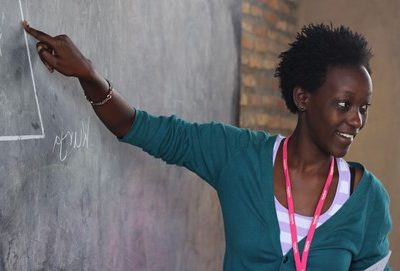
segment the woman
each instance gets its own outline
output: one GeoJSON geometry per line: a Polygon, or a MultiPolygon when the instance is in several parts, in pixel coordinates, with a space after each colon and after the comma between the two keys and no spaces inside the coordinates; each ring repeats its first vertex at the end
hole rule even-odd
{"type": "Polygon", "coordinates": [[[79,79],[86,96],[99,118],[121,141],[133,144],[169,163],[183,166],[195,172],[217,190],[221,205],[224,220],[226,243],[224,270],[363,270],[377,262],[388,254],[388,233],[391,228],[388,195],[378,179],[360,164],[347,162],[342,159],[356,136],[365,125],[372,92],[369,61],[372,55],[364,38],[344,27],[335,28],[327,25],[311,25],[304,27],[288,50],[280,55],[281,61],[276,70],[283,96],[289,110],[298,116],[297,125],[291,137],[273,136],[265,132],[242,129],[219,123],[199,124],[187,122],[176,117],[154,117],[144,111],[134,109],[112,88],[111,84],[100,76],[67,36],[52,37],[31,27],[25,22],[24,29],[38,40],[37,47],[39,56],[50,72],[56,70],[67,76],[73,76],[79,79]]]}

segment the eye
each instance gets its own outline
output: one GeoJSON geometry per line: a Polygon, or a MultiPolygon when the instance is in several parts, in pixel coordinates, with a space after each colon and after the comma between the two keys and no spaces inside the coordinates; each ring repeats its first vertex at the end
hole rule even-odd
{"type": "Polygon", "coordinates": [[[341,110],[345,111],[349,109],[351,105],[350,102],[346,101],[339,101],[338,103],[337,101],[337,105],[341,110]]]}
{"type": "Polygon", "coordinates": [[[360,109],[360,113],[362,114],[366,114],[368,110],[368,109],[371,104],[367,104],[363,105],[360,109]]]}

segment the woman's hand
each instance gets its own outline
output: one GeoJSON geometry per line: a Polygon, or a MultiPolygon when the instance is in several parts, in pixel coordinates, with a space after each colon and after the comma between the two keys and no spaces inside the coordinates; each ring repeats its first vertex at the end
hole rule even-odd
{"type": "MultiPolygon", "coordinates": [[[[84,91],[86,96],[92,101],[97,102],[103,101],[109,93],[109,87],[107,81],[98,74],[92,67],[90,60],[84,57],[83,55],[70,39],[65,35],[52,37],[45,33],[31,27],[25,20],[22,24],[26,32],[27,32],[39,41],[36,46],[40,57],[42,61],[52,73],[54,69],[67,76],[73,76],[78,78],[84,91]]],[[[111,131],[117,136],[121,137],[127,133],[132,125],[135,117],[135,112],[127,101],[114,89],[112,96],[106,103],[100,106],[94,106],[93,108],[100,119],[107,127],[111,131]]]]}
{"type": "Polygon", "coordinates": [[[67,35],[61,35],[53,37],[43,32],[30,27],[27,21],[23,21],[22,24],[25,31],[39,41],[36,45],[40,58],[51,73],[56,70],[64,75],[76,77],[84,80],[88,80],[93,76],[94,72],[90,60],[85,57],[67,35]]]}

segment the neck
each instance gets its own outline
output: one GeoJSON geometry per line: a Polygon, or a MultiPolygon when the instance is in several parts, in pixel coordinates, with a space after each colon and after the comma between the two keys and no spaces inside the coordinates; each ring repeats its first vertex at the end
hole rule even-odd
{"type": "Polygon", "coordinates": [[[312,137],[308,132],[308,130],[301,127],[301,123],[299,121],[296,128],[288,142],[288,152],[289,160],[288,158],[289,167],[293,170],[304,173],[319,174],[317,173],[325,174],[330,165],[331,159],[332,156],[323,151],[314,141],[312,137]]]}

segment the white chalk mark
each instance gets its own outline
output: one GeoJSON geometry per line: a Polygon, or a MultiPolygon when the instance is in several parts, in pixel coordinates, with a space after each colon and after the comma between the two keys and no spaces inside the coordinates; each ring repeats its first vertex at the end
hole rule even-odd
{"type": "MultiPolygon", "coordinates": [[[[38,113],[41,129],[42,134],[40,135],[28,135],[6,136],[0,136],[0,141],[13,141],[26,140],[37,139],[41,139],[45,138],[45,133],[42,118],[39,104],[37,94],[36,86],[33,72],[33,68],[29,48],[27,35],[25,31],[22,32],[24,32],[24,36],[26,47],[28,58],[31,76],[35,97],[36,106],[37,106],[38,113]]],[[[19,4],[21,16],[21,19],[24,20],[24,16],[22,6],[21,0],[19,0],[19,4]]],[[[4,17],[4,12],[2,15],[2,20],[4,17]]]]}
{"type": "Polygon", "coordinates": [[[2,35],[2,33],[0,33],[0,57],[2,57],[1,43],[2,35]]]}
{"type": "Polygon", "coordinates": [[[43,135],[22,135],[20,136],[0,136],[0,141],[14,141],[27,140],[38,139],[42,139],[46,137],[43,135]]]}
{"type": "Polygon", "coordinates": [[[53,151],[54,153],[58,147],[58,155],[61,162],[65,161],[70,154],[71,150],[75,149],[75,150],[83,148],[89,148],[89,138],[90,120],[89,116],[87,123],[81,122],[81,128],[79,132],[70,130],[65,131],[61,131],[60,136],[56,135],[53,146],[53,151]]]}
{"type": "MultiPolygon", "coordinates": [[[[45,137],[45,133],[42,118],[40,108],[38,100],[36,86],[33,72],[33,68],[32,64],[31,59],[28,42],[27,35],[25,31],[23,31],[24,33],[24,35],[26,46],[28,57],[29,64],[31,73],[32,82],[34,90],[36,104],[37,106],[39,118],[41,126],[42,133],[43,137],[45,137]]],[[[21,15],[22,20],[24,20],[24,16],[22,7],[21,0],[19,0],[21,15]]]]}
{"type": "MultiPolygon", "coordinates": [[[[1,57],[3,56],[1,48],[1,44],[2,34],[0,31],[0,57],[1,57]]],[[[4,24],[5,16],[4,12],[2,12],[1,26],[4,24]]],[[[1,32],[1,28],[0,26],[0,30],[1,32]]]]}

